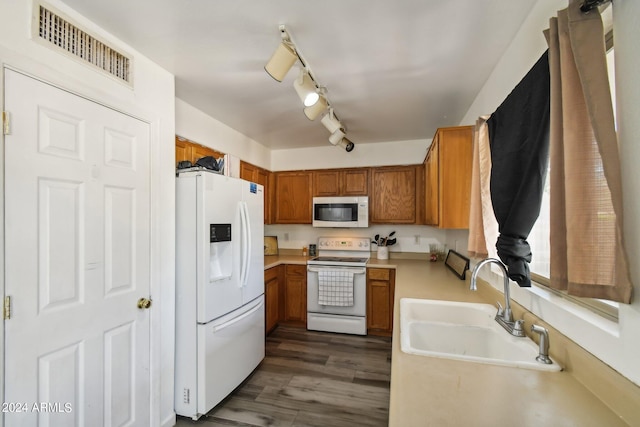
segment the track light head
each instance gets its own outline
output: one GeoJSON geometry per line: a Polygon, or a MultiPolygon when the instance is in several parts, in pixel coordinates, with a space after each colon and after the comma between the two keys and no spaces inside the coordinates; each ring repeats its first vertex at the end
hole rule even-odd
{"type": "Polygon", "coordinates": [[[298,77],[294,82],[294,87],[305,107],[310,107],[317,103],[320,97],[317,91],[317,88],[314,82],[311,78],[307,70],[302,68],[298,77]]]}
{"type": "Polygon", "coordinates": [[[309,107],[305,107],[303,111],[306,116],[309,120],[314,120],[324,111],[328,108],[328,102],[326,98],[322,95],[320,95],[318,101],[313,105],[309,107]]]}
{"type": "Polygon", "coordinates": [[[338,129],[330,135],[329,140],[329,141],[332,145],[336,145],[345,137],[345,133],[342,129],[338,129]]]}
{"type": "Polygon", "coordinates": [[[329,141],[332,145],[337,146],[344,148],[347,152],[351,152],[354,148],[354,144],[350,140],[345,137],[345,133],[343,129],[338,129],[329,137],[329,141]]]}
{"type": "Polygon", "coordinates": [[[345,137],[345,138],[342,139],[338,145],[339,146],[343,148],[348,152],[351,152],[354,148],[355,147],[354,143],[345,137]]]}
{"type": "Polygon", "coordinates": [[[298,58],[295,49],[292,44],[286,41],[282,41],[267,63],[264,68],[269,75],[279,82],[281,82],[298,58]]]}
{"type": "Polygon", "coordinates": [[[333,108],[330,108],[327,114],[322,117],[321,122],[330,133],[334,133],[338,129],[344,128],[340,122],[335,116],[333,108]]]}

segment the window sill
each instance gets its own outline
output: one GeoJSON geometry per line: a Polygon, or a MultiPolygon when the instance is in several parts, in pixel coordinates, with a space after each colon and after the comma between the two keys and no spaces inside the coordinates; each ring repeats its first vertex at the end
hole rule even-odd
{"type": "MultiPolygon", "coordinates": [[[[550,311],[552,306],[572,317],[577,321],[581,321],[615,338],[620,338],[620,330],[618,322],[609,319],[591,310],[558,295],[553,292],[535,284],[529,288],[521,288],[521,290],[530,294],[528,299],[531,304],[527,309],[544,319],[543,313],[536,313],[535,308],[540,307],[543,302],[551,307],[547,308],[546,312],[550,311]]],[[[522,304],[516,298],[516,302],[522,304]]],[[[544,309],[539,311],[545,311],[544,309]]]]}

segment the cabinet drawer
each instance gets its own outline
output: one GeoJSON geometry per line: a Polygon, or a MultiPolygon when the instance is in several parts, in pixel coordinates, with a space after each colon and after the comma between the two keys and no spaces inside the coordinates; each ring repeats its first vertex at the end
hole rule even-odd
{"type": "Polygon", "coordinates": [[[276,279],[278,276],[278,269],[276,266],[264,271],[264,279],[265,283],[273,279],[276,279]]]}
{"type": "Polygon", "coordinates": [[[368,276],[370,279],[379,280],[383,280],[388,281],[390,278],[390,271],[389,269],[377,268],[369,268],[368,271],[368,276]]]}
{"type": "Polygon", "coordinates": [[[287,265],[286,266],[286,274],[289,276],[295,275],[296,276],[306,276],[306,265],[301,265],[289,264],[287,265]]]}

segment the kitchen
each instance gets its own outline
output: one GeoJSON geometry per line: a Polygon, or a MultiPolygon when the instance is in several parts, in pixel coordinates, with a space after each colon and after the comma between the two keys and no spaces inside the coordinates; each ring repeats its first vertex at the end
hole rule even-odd
{"type": "MultiPolygon", "coordinates": [[[[154,203],[151,218],[154,240],[152,244],[151,290],[159,311],[151,311],[151,385],[155,398],[151,410],[151,425],[171,425],[174,419],[173,406],[172,368],[173,336],[174,219],[175,209],[173,193],[167,190],[174,187],[173,167],[175,134],[220,151],[234,154],[240,159],[272,171],[414,164],[422,162],[433,131],[411,140],[390,139],[386,142],[356,144],[355,150],[349,153],[329,145],[324,134],[322,146],[271,150],[176,96],[174,77],[138,51],[125,34],[120,41],[85,16],[79,3],[73,8],[57,1],[52,4],[102,37],[123,46],[136,60],[135,90],[95,75],[94,71],[30,40],[28,21],[30,1],[13,2],[3,0],[0,30],[0,59],[6,67],[20,70],[142,118],[151,123],[151,133],[155,143],[152,160],[152,199],[154,203]]],[[[634,136],[640,134],[638,127],[640,90],[633,77],[640,64],[635,44],[639,35],[634,19],[640,13],[636,2],[616,2],[613,7],[616,42],[616,78],[619,131],[625,202],[625,221],[629,259],[636,260],[640,253],[639,194],[637,170],[633,160],[640,158],[634,136]]],[[[525,73],[545,47],[540,33],[556,10],[565,6],[553,1],[537,1],[519,26],[520,30],[515,36],[459,121],[435,126],[473,124],[478,116],[493,111],[525,73]]],[[[578,327],[571,338],[637,385],[640,380],[637,363],[638,347],[634,332],[640,324],[639,302],[620,307],[620,320],[616,334],[602,341],[588,329],[578,327]]],[[[416,224],[394,227],[371,227],[364,235],[370,237],[396,230],[411,252],[426,252],[431,241],[445,242],[449,248],[465,249],[467,232],[434,229],[416,224]],[[417,248],[410,247],[419,235],[417,248]]],[[[267,235],[278,235],[281,248],[298,249],[319,237],[306,226],[276,225],[266,229],[267,235]]],[[[274,46],[277,42],[277,21],[264,34],[274,46]]],[[[262,69],[271,52],[264,52],[264,58],[255,62],[256,72],[270,79],[262,69]]],[[[313,50],[302,44],[301,48],[313,65],[313,50]]],[[[631,263],[631,275],[636,278],[640,273],[638,265],[631,263]]],[[[276,83],[269,81],[277,90],[295,93],[290,87],[277,87],[276,83]]],[[[329,83],[330,97],[341,90],[329,83]]],[[[558,323],[573,322],[559,314],[558,323]]],[[[295,26],[293,35],[303,36],[295,26]]],[[[3,377],[9,373],[9,367],[3,368],[3,377]]],[[[291,106],[299,113],[297,105],[292,101],[291,106]]],[[[342,114],[354,114],[345,110],[342,114]]]]}

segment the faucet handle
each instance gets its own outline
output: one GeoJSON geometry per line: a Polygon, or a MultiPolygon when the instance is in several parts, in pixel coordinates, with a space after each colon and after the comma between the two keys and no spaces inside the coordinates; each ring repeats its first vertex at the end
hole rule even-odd
{"type": "Polygon", "coordinates": [[[504,312],[504,309],[499,301],[497,301],[498,310],[497,314],[498,316],[502,316],[504,312]]]}
{"type": "Polygon", "coordinates": [[[524,319],[519,319],[514,322],[514,331],[520,331],[524,333],[524,327],[523,329],[524,323],[524,319]]]}

